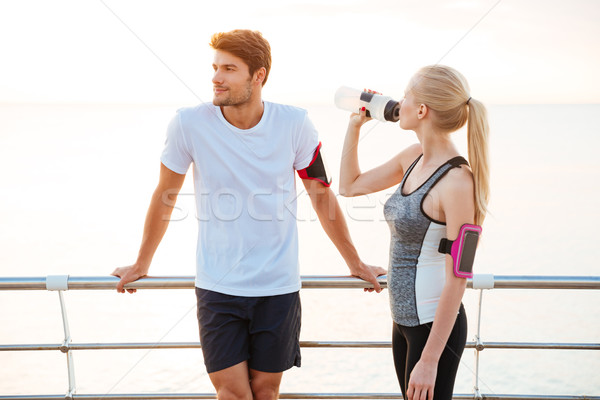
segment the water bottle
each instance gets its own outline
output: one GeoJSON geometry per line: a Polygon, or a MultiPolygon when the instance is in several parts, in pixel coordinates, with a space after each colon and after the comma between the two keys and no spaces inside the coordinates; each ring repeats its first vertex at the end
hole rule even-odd
{"type": "Polygon", "coordinates": [[[366,107],[366,115],[384,122],[387,121],[398,122],[400,113],[400,103],[390,97],[363,91],[343,86],[336,91],[334,101],[336,106],[341,109],[353,112],[358,112],[362,107],[366,107]]]}

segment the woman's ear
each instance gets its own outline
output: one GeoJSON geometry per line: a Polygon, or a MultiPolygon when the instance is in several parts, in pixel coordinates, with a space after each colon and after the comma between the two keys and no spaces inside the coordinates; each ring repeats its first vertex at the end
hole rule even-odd
{"type": "Polygon", "coordinates": [[[417,118],[420,119],[422,119],[426,117],[428,113],[428,107],[424,104],[420,104],[419,106],[417,118]]]}

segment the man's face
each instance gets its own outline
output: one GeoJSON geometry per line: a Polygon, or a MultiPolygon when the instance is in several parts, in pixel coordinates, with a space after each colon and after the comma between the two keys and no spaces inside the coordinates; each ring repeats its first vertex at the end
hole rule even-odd
{"type": "Polygon", "coordinates": [[[212,79],[214,96],[213,103],[216,106],[234,106],[246,103],[250,98],[253,92],[252,77],[249,72],[248,65],[241,59],[228,52],[216,50],[213,64],[214,74],[212,79]]]}

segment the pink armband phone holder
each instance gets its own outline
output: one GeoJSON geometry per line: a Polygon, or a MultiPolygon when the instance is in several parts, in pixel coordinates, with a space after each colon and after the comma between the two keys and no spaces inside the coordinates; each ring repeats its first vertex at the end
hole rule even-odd
{"type": "Polygon", "coordinates": [[[457,240],[451,241],[445,238],[441,239],[438,251],[445,254],[450,254],[453,259],[453,270],[456,277],[463,278],[472,278],[473,274],[473,264],[479,237],[482,232],[482,227],[477,225],[469,224],[463,224],[460,229],[457,240]]]}

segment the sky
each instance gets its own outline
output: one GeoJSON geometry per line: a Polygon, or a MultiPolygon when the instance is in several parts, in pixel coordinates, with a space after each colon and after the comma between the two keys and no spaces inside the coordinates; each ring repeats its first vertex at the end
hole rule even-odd
{"type": "Polygon", "coordinates": [[[336,88],[342,85],[374,89],[394,97],[400,97],[412,74],[421,66],[439,63],[453,66],[467,76],[473,97],[492,104],[563,104],[600,103],[600,42],[600,1],[483,0],[479,1],[327,0],[190,1],[182,0],[157,1],[101,0],[12,1],[0,0],[0,103],[147,103],[188,105],[211,100],[212,52],[208,45],[212,33],[239,28],[260,30],[271,44],[273,60],[271,75],[263,93],[264,99],[292,103],[331,103],[336,88]]]}

